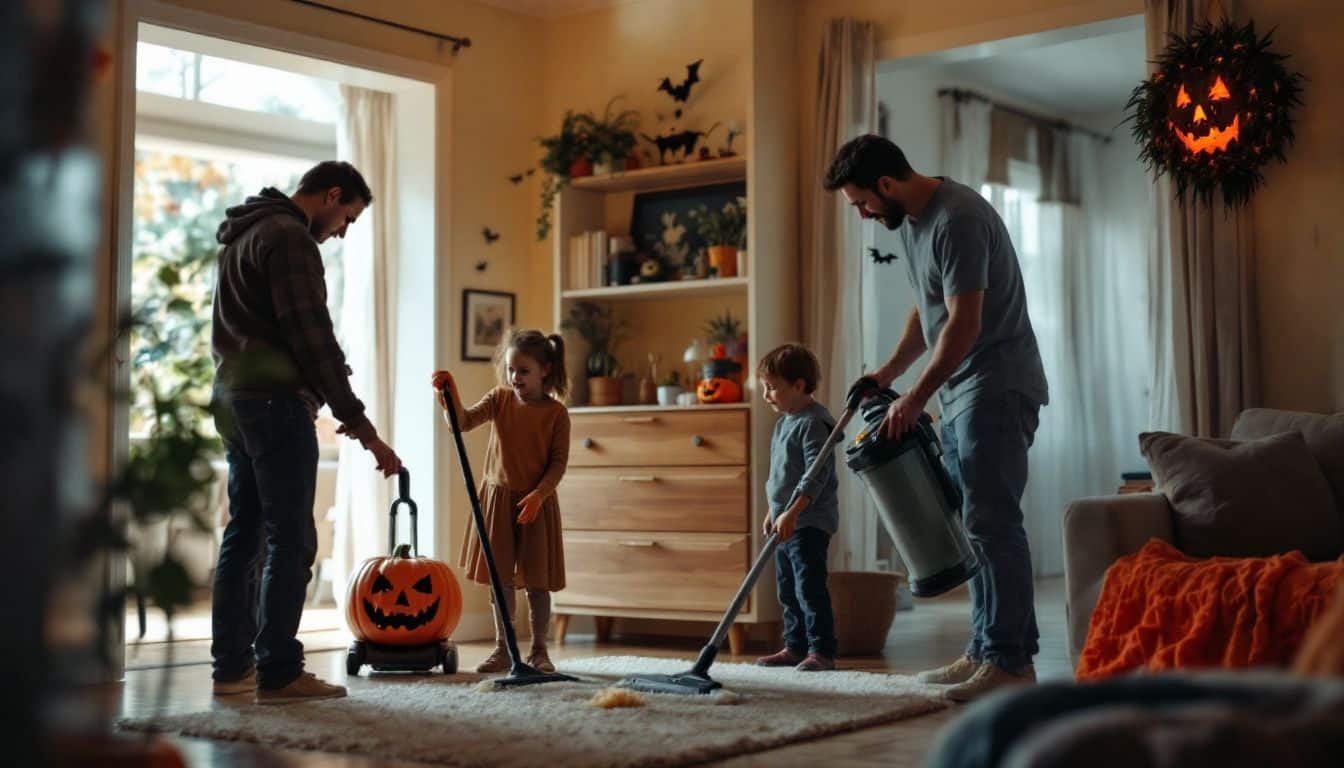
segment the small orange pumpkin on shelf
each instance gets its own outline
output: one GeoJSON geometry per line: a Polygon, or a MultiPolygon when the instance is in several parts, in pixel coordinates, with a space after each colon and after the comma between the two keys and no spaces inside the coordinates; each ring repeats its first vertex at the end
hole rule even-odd
{"type": "Polygon", "coordinates": [[[346,608],[347,623],[356,639],[380,645],[404,646],[428,644],[448,638],[459,622],[462,610],[462,595],[456,578],[445,563],[427,557],[411,556],[409,545],[403,544],[391,556],[370,558],[350,578],[346,608]]]}
{"type": "Polygon", "coordinates": [[[702,379],[697,388],[697,396],[700,402],[704,404],[737,403],[742,401],[742,389],[738,383],[728,378],[717,377],[702,379]]]}

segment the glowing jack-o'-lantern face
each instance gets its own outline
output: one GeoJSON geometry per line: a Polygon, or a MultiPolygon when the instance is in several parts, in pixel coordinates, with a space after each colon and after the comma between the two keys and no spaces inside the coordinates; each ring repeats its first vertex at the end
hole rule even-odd
{"type": "Polygon", "coordinates": [[[701,381],[697,388],[697,395],[700,402],[706,404],[742,402],[742,389],[734,380],[727,378],[706,378],[701,381]]]}
{"type": "Polygon", "coordinates": [[[1182,83],[1176,93],[1170,123],[1175,135],[1190,154],[1195,155],[1202,153],[1212,154],[1226,151],[1231,143],[1239,139],[1241,130],[1240,100],[1229,88],[1221,75],[1214,74],[1205,78],[1191,78],[1182,83]]]}
{"type": "Polygon", "coordinates": [[[410,556],[409,547],[403,544],[392,557],[368,559],[352,576],[349,587],[346,610],[347,621],[354,635],[359,639],[387,645],[414,645],[434,642],[448,637],[459,621],[462,607],[461,591],[455,577],[444,563],[427,558],[410,556]]]}

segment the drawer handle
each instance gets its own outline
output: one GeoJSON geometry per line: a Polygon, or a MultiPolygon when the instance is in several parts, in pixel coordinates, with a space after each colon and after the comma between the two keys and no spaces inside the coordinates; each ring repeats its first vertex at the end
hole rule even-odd
{"type": "Polygon", "coordinates": [[[620,546],[638,548],[652,548],[657,546],[657,542],[650,540],[641,540],[635,541],[633,540],[619,541],[620,546]]]}
{"type": "Polygon", "coordinates": [[[595,445],[595,441],[590,437],[585,437],[582,442],[583,447],[586,449],[592,449],[595,445]]]}
{"type": "Polygon", "coordinates": [[[650,416],[636,417],[633,416],[629,417],[625,417],[622,419],[624,423],[637,424],[651,424],[657,422],[657,417],[650,416]]]}
{"type": "Polygon", "coordinates": [[[698,447],[703,446],[705,442],[704,438],[700,435],[694,435],[692,438],[692,442],[693,446],[698,447]]]}
{"type": "Polygon", "coordinates": [[[725,481],[733,481],[741,479],[743,476],[741,472],[734,474],[726,474],[716,475],[712,474],[696,475],[682,475],[679,479],[687,481],[700,481],[704,482],[725,481]]]}
{"type": "Polygon", "coordinates": [[[618,476],[618,482],[643,483],[652,483],[657,481],[657,477],[650,475],[642,475],[638,476],[628,475],[626,476],[618,476]]]}

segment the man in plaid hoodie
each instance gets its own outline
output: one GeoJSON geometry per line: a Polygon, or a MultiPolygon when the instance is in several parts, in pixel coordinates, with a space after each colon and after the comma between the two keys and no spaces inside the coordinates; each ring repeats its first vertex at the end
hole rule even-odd
{"type": "Polygon", "coordinates": [[[216,372],[213,409],[227,455],[230,517],[222,538],[213,592],[214,691],[218,696],[255,692],[258,704],[345,696],[344,687],[330,685],[303,670],[303,647],[296,637],[317,545],[313,511],[318,453],[314,419],[325,402],[342,425],[337,431],[357,440],[374,455],[379,470],[389,477],[400,471],[400,458],[379,436],[351,388],[345,357],[337,341],[326,305],[327,296],[319,244],[332,236],[342,237],[373,199],[366,181],[350,163],[326,161],[306,172],[293,196],[269,187],[231,209],[216,233],[221,246],[213,313],[212,346],[216,372]]]}

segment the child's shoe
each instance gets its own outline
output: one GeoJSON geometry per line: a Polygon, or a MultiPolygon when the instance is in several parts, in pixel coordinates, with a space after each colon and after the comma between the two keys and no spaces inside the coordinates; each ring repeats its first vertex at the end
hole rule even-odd
{"type": "Polygon", "coordinates": [[[770,667],[797,666],[804,658],[787,647],[771,655],[759,658],[755,662],[757,666],[770,667]]]}
{"type": "Polygon", "coordinates": [[[527,659],[527,664],[532,667],[544,673],[551,673],[555,672],[555,666],[551,661],[545,648],[533,648],[530,653],[527,659]]]}
{"type": "Polygon", "coordinates": [[[493,652],[483,661],[476,668],[476,672],[482,674],[490,674],[503,672],[507,672],[511,667],[511,662],[507,650],[502,646],[496,646],[493,652]]]}
{"type": "Polygon", "coordinates": [[[835,670],[835,662],[833,658],[814,652],[810,652],[805,659],[798,663],[795,669],[802,672],[831,671],[835,670]]]}

